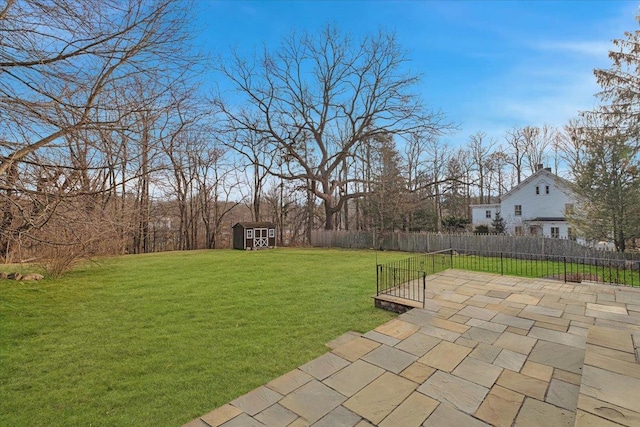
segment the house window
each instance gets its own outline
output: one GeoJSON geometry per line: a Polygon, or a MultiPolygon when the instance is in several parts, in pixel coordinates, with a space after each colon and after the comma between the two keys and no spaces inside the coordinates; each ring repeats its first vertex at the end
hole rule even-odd
{"type": "Polygon", "coordinates": [[[514,208],[514,215],[517,216],[522,216],[522,206],[520,205],[515,205],[514,208]]]}
{"type": "Polygon", "coordinates": [[[539,195],[540,193],[540,191],[539,186],[536,186],[536,195],[539,195]]]}
{"type": "Polygon", "coordinates": [[[246,232],[246,238],[249,239],[253,239],[253,231],[255,230],[251,229],[247,229],[246,232]]]}
{"type": "Polygon", "coordinates": [[[518,236],[522,236],[523,234],[523,227],[521,226],[515,226],[515,235],[518,236]]]}
{"type": "Polygon", "coordinates": [[[490,218],[492,217],[491,212],[491,210],[486,210],[485,213],[485,218],[491,219],[490,218]]]}
{"type": "Polygon", "coordinates": [[[554,238],[559,238],[560,236],[560,231],[559,227],[551,227],[551,237],[554,238]]]}
{"type": "Polygon", "coordinates": [[[274,238],[275,236],[275,229],[269,229],[268,236],[270,238],[274,238]]]}
{"type": "Polygon", "coordinates": [[[549,194],[550,190],[550,187],[547,185],[545,188],[545,193],[548,194],[549,194]]]}

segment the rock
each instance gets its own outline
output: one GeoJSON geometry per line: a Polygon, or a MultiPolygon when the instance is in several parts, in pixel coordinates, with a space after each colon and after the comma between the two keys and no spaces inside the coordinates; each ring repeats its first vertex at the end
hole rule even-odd
{"type": "Polygon", "coordinates": [[[0,279],[7,279],[7,273],[5,272],[0,272],[0,279]]]}
{"type": "Polygon", "coordinates": [[[23,277],[22,276],[20,273],[16,272],[12,272],[7,274],[7,279],[18,280],[19,280],[23,277]]]}
{"type": "Polygon", "coordinates": [[[22,276],[20,280],[25,281],[38,281],[44,279],[44,276],[40,274],[36,273],[29,273],[23,276],[22,276]]]}

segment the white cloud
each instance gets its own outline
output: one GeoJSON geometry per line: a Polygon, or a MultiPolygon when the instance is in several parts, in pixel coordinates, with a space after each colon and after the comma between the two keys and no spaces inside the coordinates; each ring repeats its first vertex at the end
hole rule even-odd
{"type": "Polygon", "coordinates": [[[559,52],[570,53],[584,56],[588,56],[600,58],[606,57],[608,52],[613,46],[612,42],[598,41],[540,41],[529,45],[532,49],[540,51],[559,52]]]}

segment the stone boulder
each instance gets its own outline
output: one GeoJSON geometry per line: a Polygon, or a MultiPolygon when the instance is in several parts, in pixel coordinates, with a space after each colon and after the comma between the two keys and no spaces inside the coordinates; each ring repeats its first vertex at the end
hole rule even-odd
{"type": "Polygon", "coordinates": [[[7,274],[7,279],[18,280],[19,280],[23,277],[22,276],[20,273],[16,272],[12,272],[7,274]]]}
{"type": "Polygon", "coordinates": [[[22,276],[20,280],[25,281],[38,281],[44,279],[44,276],[40,274],[36,273],[29,273],[23,276],[22,276]]]}

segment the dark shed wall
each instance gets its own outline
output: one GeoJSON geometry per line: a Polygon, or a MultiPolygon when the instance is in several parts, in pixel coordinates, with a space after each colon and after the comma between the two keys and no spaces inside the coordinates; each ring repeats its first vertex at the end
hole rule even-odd
{"type": "Polygon", "coordinates": [[[245,229],[243,225],[241,224],[236,224],[233,228],[233,248],[236,249],[245,249],[245,229]]]}

